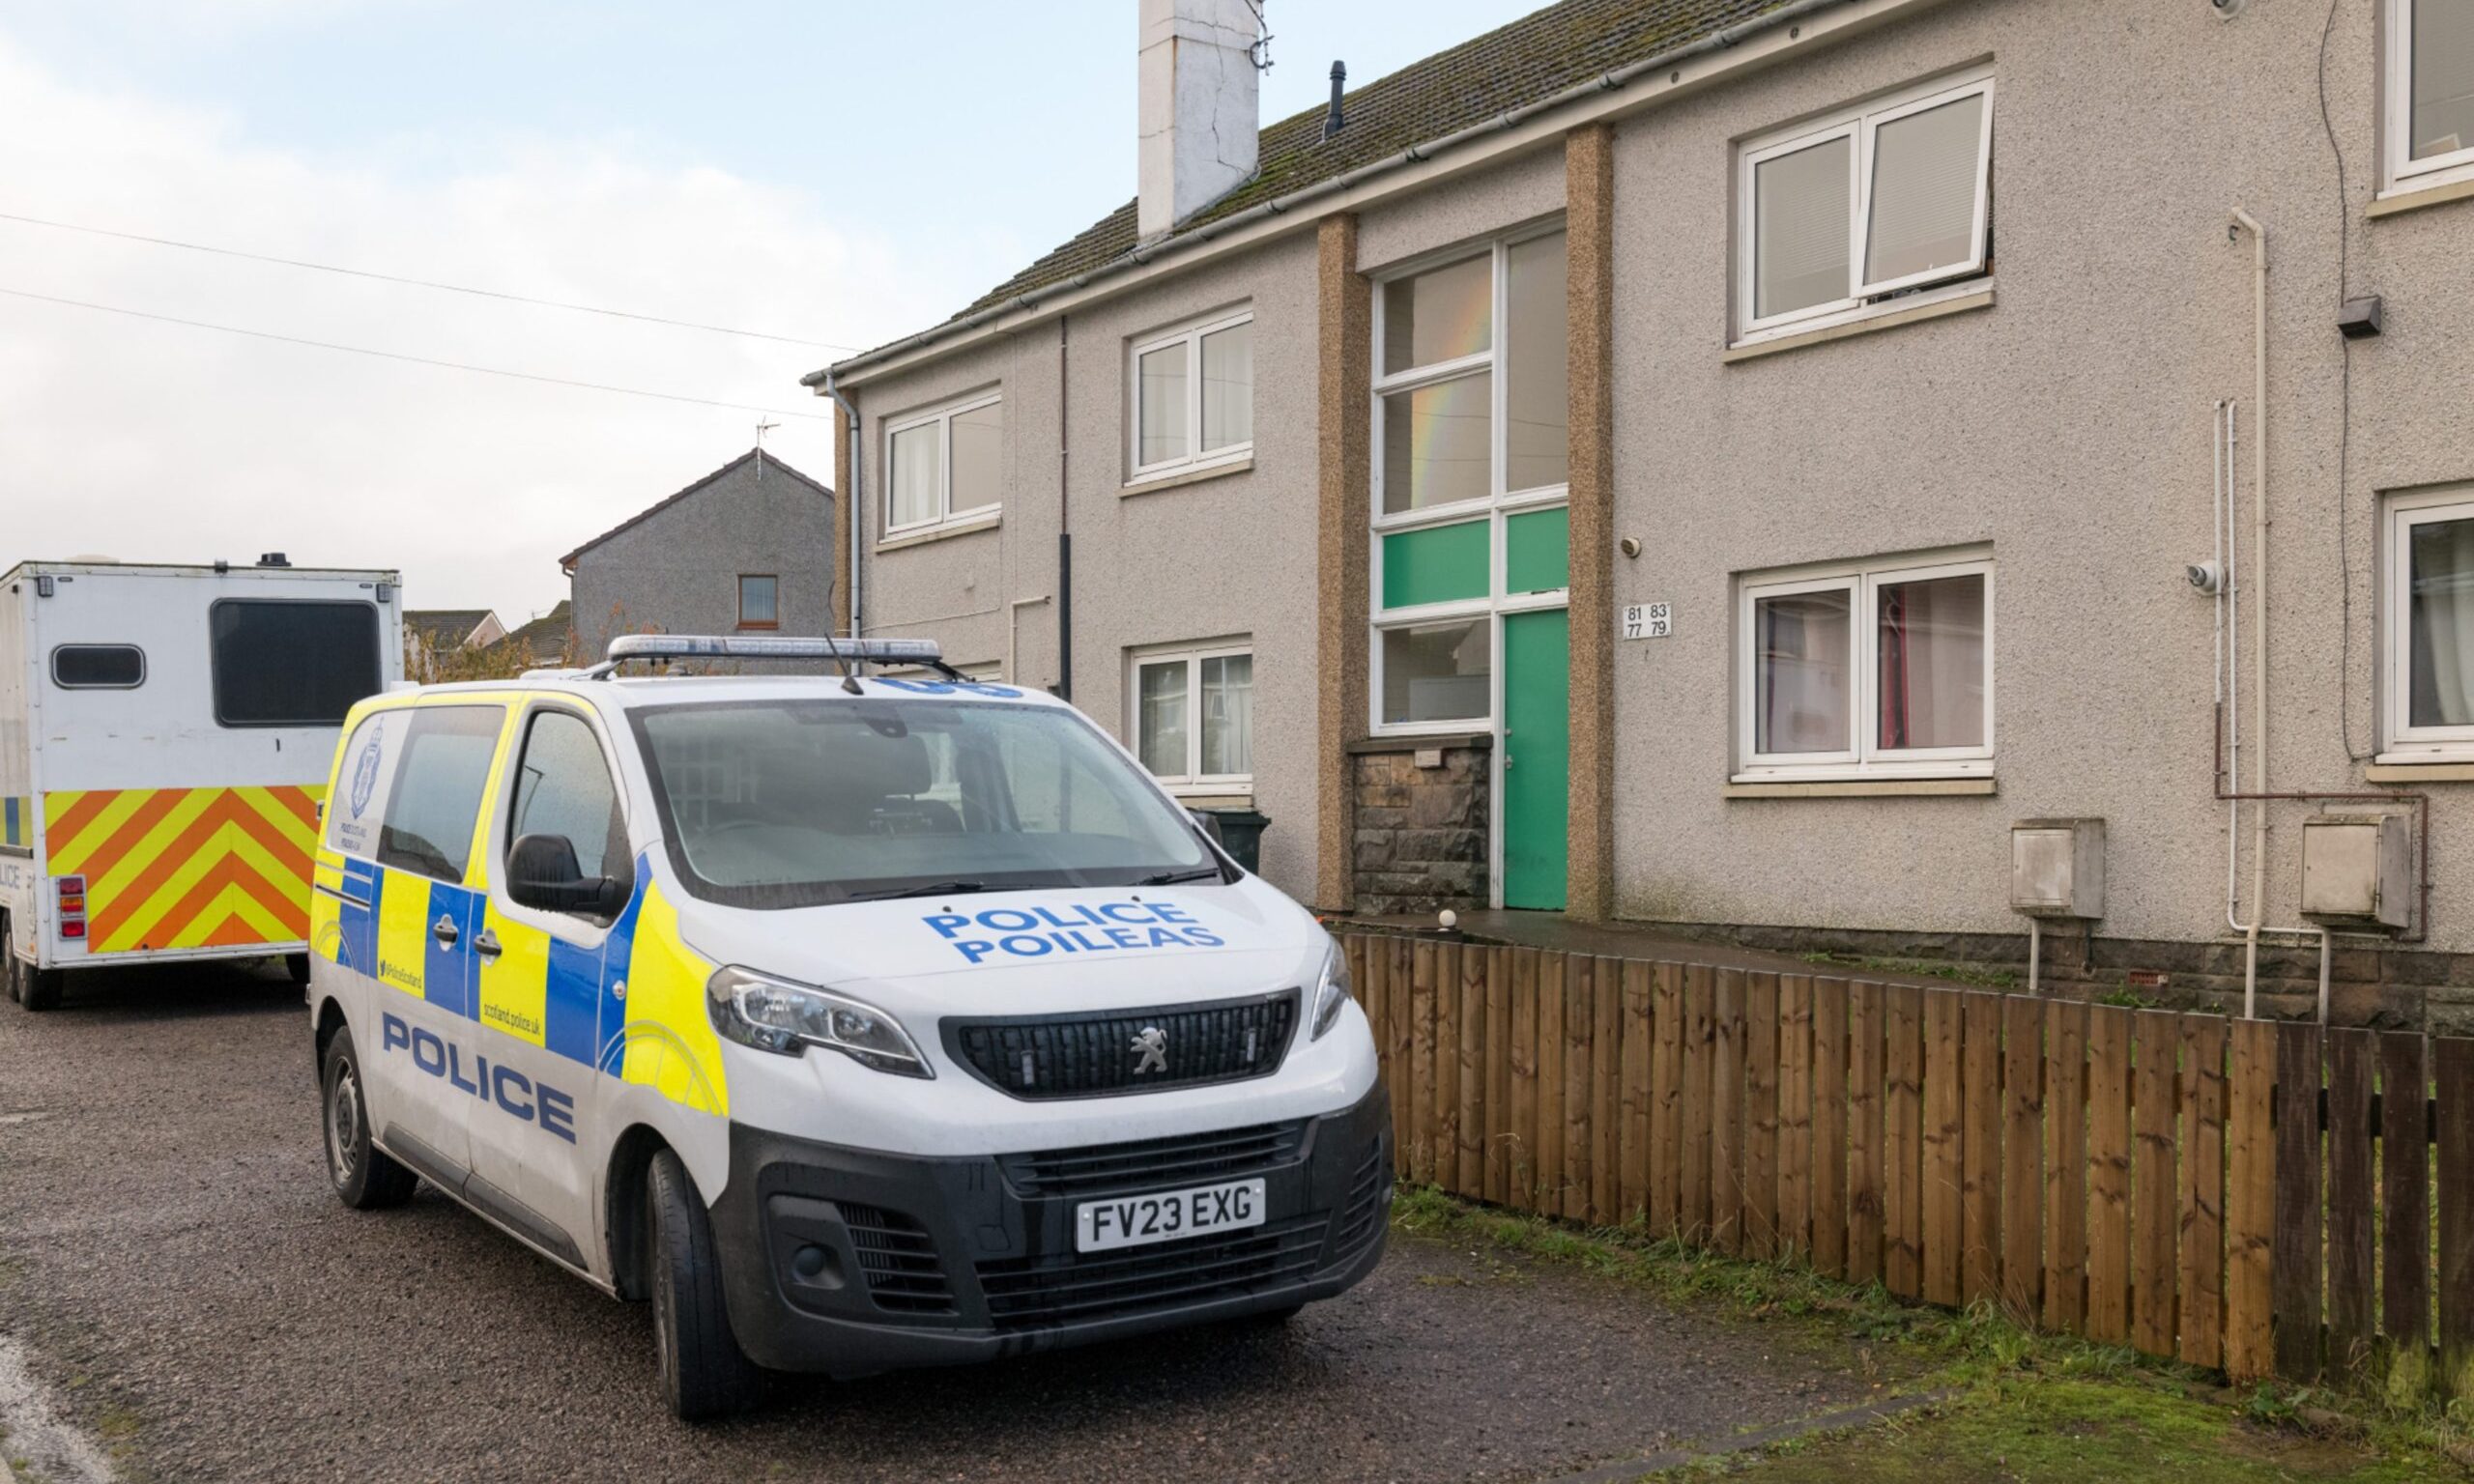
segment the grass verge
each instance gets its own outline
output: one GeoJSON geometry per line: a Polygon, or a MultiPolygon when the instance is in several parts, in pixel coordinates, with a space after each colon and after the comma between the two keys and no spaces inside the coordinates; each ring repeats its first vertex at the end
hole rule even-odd
{"type": "Polygon", "coordinates": [[[2236,1392],[2213,1373],[2149,1359],[2126,1349],[2037,1333],[2012,1324],[1988,1303],[1958,1312],[1903,1304],[1880,1287],[1842,1284],[1796,1264],[1735,1260],[1625,1228],[1583,1230],[1547,1219],[1471,1205],[1428,1187],[1402,1187],[1393,1217],[1399,1230],[1584,1269],[1679,1303],[1712,1305],[1732,1319],[1776,1327],[1773,1338],[1817,1353],[1834,1348],[1885,1379],[1886,1391],[1942,1394],[1938,1403],[1843,1435],[1816,1434],[1756,1450],[1712,1454],[1661,1476],[1723,1477],[1762,1484],[1871,1484],[1887,1481],[2171,1479],[2171,1484],[2246,1484],[2266,1480],[2342,1478],[2382,1483],[2474,1476],[2474,1435],[2465,1413],[2386,1405],[2375,1398],[2265,1385],[2236,1392]]]}

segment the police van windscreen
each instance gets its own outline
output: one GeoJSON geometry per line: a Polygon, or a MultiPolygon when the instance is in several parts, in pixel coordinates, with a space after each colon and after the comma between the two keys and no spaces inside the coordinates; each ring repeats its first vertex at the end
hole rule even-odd
{"type": "Polygon", "coordinates": [[[674,865],[697,896],[732,906],[785,908],[923,894],[1123,885],[1218,878],[1221,867],[1184,813],[1166,802],[1079,715],[1057,709],[988,702],[790,700],[712,703],[648,708],[633,715],[674,865]]]}
{"type": "Polygon", "coordinates": [[[210,620],[211,661],[216,720],[223,728],[338,727],[354,703],[381,690],[380,629],[376,608],[366,602],[227,599],[213,604],[210,620]]]}

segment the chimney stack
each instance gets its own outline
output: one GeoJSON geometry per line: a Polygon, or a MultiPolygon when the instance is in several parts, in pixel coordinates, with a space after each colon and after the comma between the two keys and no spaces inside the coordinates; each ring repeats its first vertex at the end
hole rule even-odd
{"type": "Polygon", "coordinates": [[[1146,241],[1161,236],[1251,179],[1258,163],[1258,75],[1251,51],[1258,35],[1256,10],[1245,0],[1139,0],[1139,151],[1138,233],[1146,241]]]}

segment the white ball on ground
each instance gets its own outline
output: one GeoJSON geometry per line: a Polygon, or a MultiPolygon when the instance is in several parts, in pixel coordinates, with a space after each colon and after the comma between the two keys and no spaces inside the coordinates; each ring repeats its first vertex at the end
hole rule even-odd
{"type": "Polygon", "coordinates": [[[1437,919],[1439,927],[1446,931],[1456,928],[1457,918],[1456,912],[1448,908],[1439,911],[1437,919]]]}

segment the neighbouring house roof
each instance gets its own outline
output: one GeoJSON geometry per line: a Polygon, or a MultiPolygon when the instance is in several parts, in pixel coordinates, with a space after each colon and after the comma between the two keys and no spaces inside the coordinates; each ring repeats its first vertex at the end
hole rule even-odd
{"type": "MultiPolygon", "coordinates": [[[[1344,128],[1329,140],[1322,137],[1328,103],[1273,123],[1258,132],[1258,170],[1252,179],[1175,227],[1179,235],[1390,157],[1404,157],[1408,150],[1592,82],[1612,72],[1788,7],[1796,0],[1564,0],[1344,94],[1344,128]]],[[[946,326],[1079,275],[1128,265],[1138,244],[1136,202],[1130,201],[952,315],[946,326]]]]}
{"type": "Polygon", "coordinates": [[[571,601],[562,599],[548,613],[511,631],[502,642],[521,645],[537,664],[554,664],[563,659],[571,629],[571,601]]]}
{"type": "Polygon", "coordinates": [[[440,610],[405,611],[404,623],[432,650],[459,648],[493,616],[492,610],[440,610]]]}
{"type": "Polygon", "coordinates": [[[571,570],[576,560],[586,552],[633,528],[660,512],[690,498],[762,457],[766,475],[781,473],[810,488],[830,503],[833,496],[830,488],[808,476],[775,456],[758,448],[750,450],[582,544],[558,559],[562,570],[571,570]]]}

